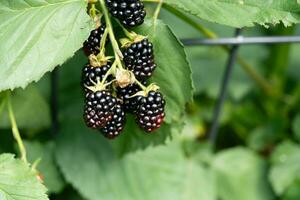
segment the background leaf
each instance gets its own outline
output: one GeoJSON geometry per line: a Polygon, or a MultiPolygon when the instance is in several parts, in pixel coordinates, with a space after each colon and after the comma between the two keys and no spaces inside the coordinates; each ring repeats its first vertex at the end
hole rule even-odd
{"type": "MultiPolygon", "coordinates": [[[[49,104],[40,93],[34,85],[31,85],[25,89],[18,89],[12,92],[11,98],[12,102],[12,105],[16,119],[19,128],[26,129],[41,129],[46,128],[50,126],[50,115],[49,104]]],[[[11,126],[7,111],[7,107],[6,105],[4,111],[0,117],[0,128],[8,128],[11,126]]]]}
{"type": "Polygon", "coordinates": [[[80,0],[50,0],[46,1],[34,0],[29,0],[25,1],[19,0],[12,1],[8,0],[3,0],[0,4],[0,51],[5,53],[0,54],[0,90],[13,89],[17,87],[24,87],[30,82],[39,80],[45,73],[54,69],[57,65],[61,65],[68,58],[72,56],[82,45],[83,41],[87,38],[92,27],[90,22],[90,18],[86,13],[87,2],[80,0]]]}
{"type": "Polygon", "coordinates": [[[297,115],[293,122],[293,126],[292,129],[293,127],[293,132],[295,136],[298,140],[299,142],[300,140],[300,114],[298,115],[297,115]]]}
{"type": "Polygon", "coordinates": [[[34,142],[29,141],[25,141],[24,143],[27,150],[27,154],[28,160],[32,163],[33,163],[39,159],[41,160],[38,164],[37,169],[43,178],[44,183],[47,188],[49,191],[49,193],[57,193],[61,192],[65,185],[65,183],[54,160],[54,154],[55,146],[54,142],[49,142],[44,144],[36,141],[34,142]]]}
{"type": "Polygon", "coordinates": [[[222,152],[217,155],[213,163],[213,167],[215,175],[217,185],[217,189],[219,197],[223,200],[263,200],[267,200],[274,199],[272,192],[266,179],[265,173],[267,169],[264,161],[253,152],[245,148],[234,148],[222,152]]]}
{"type": "Polygon", "coordinates": [[[35,200],[48,200],[46,193],[46,189],[39,181],[34,171],[31,170],[29,166],[22,161],[14,158],[14,155],[10,154],[1,154],[0,157],[0,200],[15,200],[13,199],[21,200],[26,200],[30,199],[35,200]]]}
{"type": "Polygon", "coordinates": [[[179,9],[179,10],[183,10],[202,19],[208,20],[208,21],[235,27],[253,26],[256,24],[264,25],[275,24],[282,22],[285,26],[300,22],[300,6],[299,1],[295,0],[270,0],[266,1],[256,0],[212,0],[208,1],[204,0],[187,0],[183,1],[179,0],[165,0],[164,2],[179,9]]]}
{"type": "Polygon", "coordinates": [[[275,150],[271,158],[272,167],[271,168],[269,176],[270,181],[276,193],[279,195],[283,194],[290,186],[292,186],[295,181],[300,181],[300,149],[298,145],[291,142],[286,141],[279,145],[275,150]]]}
{"type": "Polygon", "coordinates": [[[126,155],[122,158],[117,158],[108,141],[98,134],[89,133],[83,135],[80,129],[73,129],[70,125],[59,138],[56,154],[58,163],[66,179],[86,198],[90,200],[107,199],[138,200],[142,199],[149,200],[157,199],[188,200],[215,200],[215,193],[211,171],[199,162],[185,157],[178,143],[174,142],[165,146],[160,146],[149,148],[147,150],[126,155]]]}

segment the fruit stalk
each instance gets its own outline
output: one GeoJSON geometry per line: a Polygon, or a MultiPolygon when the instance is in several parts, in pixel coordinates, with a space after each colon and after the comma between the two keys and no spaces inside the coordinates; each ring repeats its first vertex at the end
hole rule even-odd
{"type": "Polygon", "coordinates": [[[29,163],[27,161],[26,153],[26,150],[19,132],[16,121],[12,107],[10,95],[10,92],[7,93],[8,110],[10,121],[11,121],[12,131],[14,137],[17,142],[18,146],[21,156],[21,161],[22,159],[25,163],[29,163]]]}

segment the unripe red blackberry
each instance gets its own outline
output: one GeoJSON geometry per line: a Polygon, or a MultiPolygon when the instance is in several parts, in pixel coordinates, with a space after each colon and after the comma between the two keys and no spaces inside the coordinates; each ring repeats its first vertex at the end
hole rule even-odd
{"type": "Polygon", "coordinates": [[[165,105],[165,101],[161,93],[157,91],[150,91],[146,97],[144,96],[138,96],[137,100],[137,104],[136,119],[137,122],[141,128],[148,132],[151,132],[155,130],[160,127],[163,121],[165,116],[164,109],[165,105]]]}
{"type": "Polygon", "coordinates": [[[123,129],[125,125],[125,114],[124,109],[123,109],[121,104],[119,103],[114,107],[113,112],[112,118],[111,120],[107,122],[106,126],[103,127],[105,128],[100,129],[101,133],[107,138],[112,139],[116,137],[120,134],[123,129]]]}
{"type": "Polygon", "coordinates": [[[106,126],[108,122],[112,119],[115,105],[116,107],[117,100],[110,92],[103,90],[101,91],[97,91],[95,92],[91,91],[87,93],[85,99],[84,118],[85,122],[88,127],[95,128],[102,128],[106,126]]]}
{"type": "MultiPolygon", "coordinates": [[[[133,95],[134,95],[141,90],[139,86],[136,84],[131,84],[124,88],[117,87],[117,96],[122,102],[124,108],[126,112],[134,113],[136,111],[137,101],[137,96],[133,97],[133,95]]],[[[145,81],[141,83],[144,85],[146,85],[146,81],[145,81]]]]}
{"type": "Polygon", "coordinates": [[[124,26],[129,27],[134,27],[142,24],[146,15],[146,11],[144,10],[144,6],[142,2],[139,0],[106,0],[106,3],[109,10],[111,14],[119,20],[124,26]]]}
{"type": "Polygon", "coordinates": [[[100,51],[100,43],[106,28],[106,25],[104,24],[103,23],[100,27],[92,31],[91,31],[90,35],[87,40],[83,43],[83,49],[86,55],[88,56],[92,54],[97,55],[100,51]]]}
{"type": "Polygon", "coordinates": [[[155,69],[156,65],[154,61],[153,47],[152,43],[147,40],[146,38],[138,42],[134,43],[133,43],[123,51],[124,57],[124,63],[127,69],[131,70],[134,74],[137,79],[140,80],[144,80],[150,77],[155,69]]]}
{"type": "MultiPolygon", "coordinates": [[[[111,66],[108,62],[106,65],[98,66],[94,67],[89,64],[86,64],[82,70],[82,74],[81,83],[85,91],[87,91],[89,90],[85,87],[88,86],[94,86],[94,83],[101,82],[105,75],[111,67],[111,66]]],[[[107,79],[110,80],[110,78],[107,79]]]]}

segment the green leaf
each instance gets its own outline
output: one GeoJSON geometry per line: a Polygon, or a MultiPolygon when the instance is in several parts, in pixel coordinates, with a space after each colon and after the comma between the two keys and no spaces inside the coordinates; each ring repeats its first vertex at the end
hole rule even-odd
{"type": "Polygon", "coordinates": [[[279,145],[275,150],[272,155],[271,160],[272,165],[269,176],[270,181],[273,187],[275,192],[279,195],[283,194],[295,181],[300,181],[300,149],[298,145],[288,141],[286,141],[279,145]]]}
{"type": "Polygon", "coordinates": [[[73,55],[75,51],[81,47],[82,43],[88,36],[91,29],[91,22],[89,17],[86,13],[87,2],[82,0],[50,0],[46,1],[34,0],[26,0],[28,1],[18,0],[13,1],[7,0],[0,1],[0,51],[5,53],[0,54],[0,90],[13,89],[17,87],[24,87],[30,82],[39,80],[45,73],[52,70],[57,66],[62,64],[67,59],[73,55]]]}
{"type": "Polygon", "coordinates": [[[27,150],[27,154],[28,160],[32,163],[33,163],[39,159],[41,160],[38,164],[37,169],[41,174],[43,178],[45,184],[49,191],[49,193],[59,193],[64,188],[65,184],[63,179],[55,162],[54,158],[54,154],[55,144],[52,142],[50,142],[43,144],[39,142],[35,142],[25,141],[24,143],[27,150]]]}
{"type": "Polygon", "coordinates": [[[250,131],[247,143],[248,143],[248,146],[254,150],[259,151],[264,151],[269,148],[273,146],[279,139],[283,137],[284,129],[284,122],[285,121],[280,118],[279,119],[268,122],[262,126],[260,126],[256,128],[252,131],[250,131]]]}
{"type": "MultiPolygon", "coordinates": [[[[50,126],[50,112],[48,104],[44,98],[36,88],[35,86],[30,86],[25,89],[18,89],[12,92],[12,104],[17,123],[19,128],[31,129],[37,129],[46,128],[50,126]]],[[[7,128],[11,126],[10,121],[8,115],[7,109],[4,109],[4,112],[0,116],[0,128],[7,128]]]]}
{"type": "Polygon", "coordinates": [[[240,148],[229,149],[218,154],[215,159],[213,165],[217,186],[218,196],[223,200],[265,200],[273,199],[273,195],[270,189],[270,187],[266,179],[266,163],[258,156],[253,152],[249,150],[240,147],[240,148]]]}
{"type": "Polygon", "coordinates": [[[297,115],[293,122],[292,128],[293,126],[293,132],[295,136],[298,140],[299,142],[300,140],[300,114],[298,115],[297,115]]]}
{"type": "Polygon", "coordinates": [[[257,0],[212,0],[208,1],[204,0],[184,0],[186,1],[178,0],[165,0],[164,2],[181,10],[185,11],[202,19],[217,23],[235,27],[253,26],[256,24],[267,26],[270,24],[277,24],[281,22],[286,26],[291,25],[294,23],[300,23],[300,5],[299,1],[295,0],[271,0],[267,1],[257,0]]]}
{"type": "Polygon", "coordinates": [[[295,181],[288,189],[283,196],[284,197],[280,199],[285,200],[299,200],[300,198],[300,189],[299,191],[300,185],[300,181],[295,181]]]}
{"type": "Polygon", "coordinates": [[[36,173],[26,164],[22,161],[14,158],[14,155],[10,154],[1,154],[0,157],[0,199],[3,200],[48,200],[46,193],[46,188],[41,184],[37,178],[36,173]]]}
{"type": "Polygon", "coordinates": [[[67,181],[71,183],[87,200],[110,199],[135,200],[171,199],[174,200],[215,200],[215,194],[211,171],[203,166],[200,162],[185,157],[180,144],[176,142],[172,142],[166,146],[160,146],[149,148],[147,150],[125,155],[123,158],[118,158],[106,139],[95,133],[85,133],[80,129],[72,129],[69,125],[67,130],[62,130],[63,134],[59,135],[56,156],[59,165],[67,181]]]}

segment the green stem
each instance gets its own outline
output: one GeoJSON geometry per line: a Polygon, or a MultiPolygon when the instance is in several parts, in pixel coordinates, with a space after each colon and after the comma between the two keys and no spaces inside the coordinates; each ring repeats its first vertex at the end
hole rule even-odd
{"type": "Polygon", "coordinates": [[[100,51],[99,55],[104,57],[105,55],[105,46],[107,38],[108,33],[108,29],[106,28],[102,38],[101,37],[100,46],[100,51]]]}
{"type": "Polygon", "coordinates": [[[140,82],[136,79],[135,78],[135,82],[138,86],[139,85],[140,88],[144,91],[148,90],[147,89],[147,87],[146,87],[140,82]]]}
{"type": "Polygon", "coordinates": [[[2,102],[1,100],[0,109],[0,115],[4,109],[7,99],[8,98],[3,98],[2,102]]]}
{"type": "Polygon", "coordinates": [[[154,31],[155,31],[157,20],[161,9],[163,4],[163,0],[160,0],[154,13],[153,19],[154,31]]]}
{"type": "Polygon", "coordinates": [[[245,61],[242,57],[238,56],[237,58],[237,62],[241,65],[248,75],[259,85],[261,89],[267,93],[269,95],[275,97],[279,97],[282,95],[275,90],[274,89],[272,85],[270,84],[259,74],[257,72],[250,64],[245,61]]]}
{"type": "Polygon", "coordinates": [[[8,109],[10,121],[11,121],[12,131],[14,137],[17,142],[18,146],[21,156],[21,160],[22,160],[26,163],[27,163],[26,152],[26,150],[19,132],[15,118],[14,113],[12,107],[10,95],[10,93],[7,94],[8,109]]]}
{"type": "Polygon", "coordinates": [[[89,14],[93,20],[96,16],[96,9],[95,4],[91,4],[91,7],[89,11],[89,14]]]}
{"type": "Polygon", "coordinates": [[[115,73],[117,64],[116,60],[115,60],[111,67],[106,73],[101,82],[102,87],[105,83],[107,81],[105,80],[109,77],[108,76],[115,73]]]}
{"type": "Polygon", "coordinates": [[[129,40],[134,40],[136,35],[137,35],[137,34],[133,32],[129,32],[117,19],[118,26],[119,25],[122,29],[127,38],[131,39],[129,40]]]}
{"type": "Polygon", "coordinates": [[[123,59],[123,55],[118,45],[118,43],[116,39],[113,31],[111,22],[104,0],[100,0],[100,4],[103,12],[104,14],[106,25],[112,46],[114,51],[115,57],[116,58],[123,59]]]}
{"type": "Polygon", "coordinates": [[[89,4],[95,3],[99,0],[87,0],[89,4]]]}

